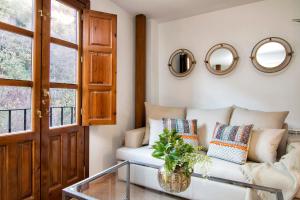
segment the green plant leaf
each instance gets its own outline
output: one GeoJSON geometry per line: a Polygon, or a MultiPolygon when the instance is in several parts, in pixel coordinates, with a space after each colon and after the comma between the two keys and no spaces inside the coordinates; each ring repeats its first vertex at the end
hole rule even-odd
{"type": "Polygon", "coordinates": [[[159,136],[159,140],[155,142],[153,146],[154,152],[153,150],[152,156],[159,159],[163,159],[165,162],[164,166],[166,171],[171,173],[175,170],[181,167],[184,171],[185,175],[190,176],[193,172],[193,168],[195,164],[200,162],[204,168],[208,168],[210,161],[209,157],[205,155],[199,153],[199,151],[204,149],[201,147],[194,148],[191,144],[185,143],[181,136],[177,133],[175,129],[169,131],[168,129],[164,129],[163,132],[159,136]]]}

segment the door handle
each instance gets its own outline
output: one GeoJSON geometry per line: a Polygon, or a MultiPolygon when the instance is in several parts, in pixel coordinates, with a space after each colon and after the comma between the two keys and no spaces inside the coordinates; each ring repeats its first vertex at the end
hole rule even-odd
{"type": "Polygon", "coordinates": [[[43,89],[43,96],[45,97],[49,97],[50,95],[49,90],[45,89],[43,89]]]}
{"type": "MultiPolygon", "coordinates": [[[[40,110],[37,111],[37,116],[40,118],[44,117],[42,115],[42,111],[40,110]]],[[[46,109],[45,112],[46,116],[49,116],[50,113],[48,109],[46,109]]]]}
{"type": "Polygon", "coordinates": [[[42,112],[39,110],[37,110],[37,114],[39,118],[42,118],[42,112]]]}
{"type": "MultiPolygon", "coordinates": [[[[47,96],[49,100],[50,103],[51,101],[51,96],[49,90],[45,89],[43,89],[43,95],[46,99],[47,96]]],[[[42,103],[45,105],[43,102],[42,103]]]]}

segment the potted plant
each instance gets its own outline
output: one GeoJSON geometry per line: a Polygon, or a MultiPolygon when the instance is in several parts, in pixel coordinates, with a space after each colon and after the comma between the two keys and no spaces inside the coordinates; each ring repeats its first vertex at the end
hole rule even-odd
{"type": "Polygon", "coordinates": [[[156,158],[161,159],[165,161],[164,165],[159,169],[158,174],[158,180],[161,187],[168,192],[177,193],[185,191],[189,187],[191,180],[191,176],[193,172],[193,168],[196,163],[200,163],[205,175],[210,162],[209,157],[199,151],[205,149],[202,147],[194,147],[189,144],[184,142],[180,135],[175,130],[169,131],[168,129],[164,129],[163,133],[159,135],[159,140],[155,142],[153,146],[154,152],[153,150],[152,156],[156,158]]]}

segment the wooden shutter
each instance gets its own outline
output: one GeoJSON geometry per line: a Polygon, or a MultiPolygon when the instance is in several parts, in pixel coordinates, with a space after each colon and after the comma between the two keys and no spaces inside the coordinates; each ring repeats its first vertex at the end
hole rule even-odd
{"type": "Polygon", "coordinates": [[[92,125],[111,124],[116,124],[116,47],[117,17],[116,15],[105,13],[88,10],[85,10],[83,16],[83,93],[82,120],[84,126],[92,125]]]}

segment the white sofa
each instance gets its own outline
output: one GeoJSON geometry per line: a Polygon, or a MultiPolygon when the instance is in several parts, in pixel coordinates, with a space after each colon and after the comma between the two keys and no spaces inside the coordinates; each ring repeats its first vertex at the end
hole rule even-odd
{"type": "MultiPolygon", "coordinates": [[[[287,126],[284,121],[288,113],[270,112],[253,111],[245,109],[233,107],[228,108],[211,110],[193,109],[186,109],[185,119],[198,119],[198,131],[201,135],[200,140],[201,145],[208,147],[212,132],[217,121],[223,123],[234,125],[253,123],[256,128],[285,128],[287,131],[287,126]]],[[[212,200],[210,199],[235,199],[233,200],[245,199],[246,189],[239,187],[210,181],[203,179],[193,177],[192,179],[191,186],[184,192],[175,195],[190,199],[212,200]]],[[[145,133],[148,127],[132,130],[125,133],[125,146],[118,149],[116,155],[118,161],[127,160],[153,164],[162,165],[163,161],[152,157],[151,155],[153,150],[147,145],[142,146],[143,142],[145,145],[145,133]]],[[[241,165],[215,158],[212,158],[212,164],[209,170],[209,175],[238,181],[247,182],[245,177],[240,170],[241,165]]],[[[157,190],[162,190],[159,186],[157,179],[157,169],[134,165],[131,168],[131,182],[143,186],[157,190]]],[[[279,157],[285,153],[287,142],[288,133],[286,130],[286,133],[282,140],[278,150],[279,157]]],[[[125,171],[119,171],[119,177],[124,180],[125,177],[125,171]]],[[[146,106],[147,118],[151,118],[149,110],[146,106]]],[[[200,171],[200,167],[196,165],[194,169],[196,173],[200,171]]],[[[297,195],[300,199],[300,190],[297,195]]],[[[155,116],[156,118],[160,118],[162,116],[155,116]]],[[[164,115],[164,113],[159,114],[164,115]]]]}

